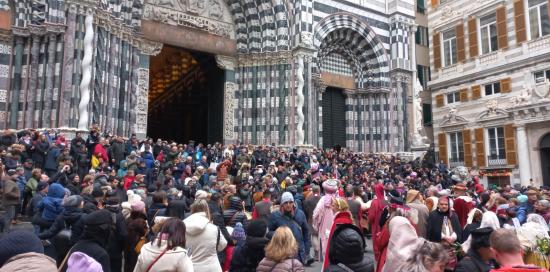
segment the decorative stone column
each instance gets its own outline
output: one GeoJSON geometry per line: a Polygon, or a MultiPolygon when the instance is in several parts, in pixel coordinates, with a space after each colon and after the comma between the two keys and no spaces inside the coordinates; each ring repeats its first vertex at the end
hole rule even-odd
{"type": "Polygon", "coordinates": [[[82,79],[80,85],[81,99],[78,107],[79,109],[79,114],[78,129],[83,130],[87,130],[89,121],[88,105],[90,101],[90,85],[92,77],[91,73],[92,69],[91,62],[92,64],[93,46],[93,38],[94,34],[93,23],[93,13],[90,8],[87,12],[85,20],[84,52],[82,63],[82,79]]]}
{"type": "Polygon", "coordinates": [[[520,182],[522,186],[526,186],[530,185],[529,181],[531,177],[531,171],[529,155],[525,125],[521,124],[516,127],[516,132],[517,152],[519,164],[520,182]]]}
{"type": "Polygon", "coordinates": [[[346,130],[345,128],[346,138],[346,147],[354,151],[358,151],[358,141],[357,136],[355,132],[355,123],[354,125],[355,119],[354,117],[355,113],[355,108],[354,106],[356,102],[356,90],[350,89],[344,89],[343,93],[345,97],[345,103],[346,107],[345,116],[346,117],[345,124],[346,130]],[[347,139],[347,135],[352,135],[352,139],[347,139]]]}
{"type": "Polygon", "coordinates": [[[16,36],[15,38],[14,75],[13,80],[12,93],[10,113],[9,128],[18,128],[18,116],[20,96],[21,91],[22,75],[22,59],[24,43],[24,38],[20,36],[16,36]]]}
{"type": "Polygon", "coordinates": [[[138,138],[144,138],[147,133],[148,98],[149,84],[149,65],[150,57],[158,54],[161,52],[163,44],[161,43],[149,41],[150,40],[141,39],[137,45],[140,52],[137,86],[137,93],[136,98],[137,100],[135,114],[136,121],[134,130],[138,138]]]}
{"type": "Polygon", "coordinates": [[[235,69],[237,60],[233,57],[226,56],[220,55],[216,55],[216,60],[218,67],[224,70],[225,77],[224,90],[224,96],[223,123],[223,140],[224,144],[234,143],[238,140],[235,131],[235,111],[236,105],[235,94],[238,90],[238,86],[235,82],[235,69]]]}

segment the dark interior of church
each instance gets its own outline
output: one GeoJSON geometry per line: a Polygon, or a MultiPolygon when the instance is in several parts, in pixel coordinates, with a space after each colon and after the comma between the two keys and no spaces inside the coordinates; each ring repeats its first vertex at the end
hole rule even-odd
{"type": "Polygon", "coordinates": [[[223,95],[224,75],[223,70],[218,67],[214,55],[173,47],[165,45],[160,54],[151,58],[150,67],[150,87],[148,101],[148,122],[147,135],[155,139],[159,138],[184,143],[193,140],[198,143],[211,143],[222,140],[223,120],[223,95]]]}

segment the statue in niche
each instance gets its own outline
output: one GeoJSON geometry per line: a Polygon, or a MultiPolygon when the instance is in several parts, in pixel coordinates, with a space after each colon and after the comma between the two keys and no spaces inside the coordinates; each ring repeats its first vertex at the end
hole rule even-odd
{"type": "Polygon", "coordinates": [[[412,142],[413,147],[429,147],[429,140],[424,134],[423,120],[422,114],[423,116],[421,93],[423,92],[423,88],[419,80],[416,78],[416,83],[413,92],[413,114],[414,122],[412,142]]]}

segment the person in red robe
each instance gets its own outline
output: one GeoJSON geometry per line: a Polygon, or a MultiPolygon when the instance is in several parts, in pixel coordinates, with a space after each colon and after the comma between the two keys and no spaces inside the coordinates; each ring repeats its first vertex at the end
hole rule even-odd
{"type": "Polygon", "coordinates": [[[372,200],[371,205],[368,211],[368,222],[371,228],[371,232],[373,241],[373,248],[375,259],[379,258],[381,252],[379,248],[380,248],[378,242],[376,238],[378,234],[381,230],[380,222],[384,209],[388,205],[384,197],[384,186],[381,184],[376,184],[374,188],[376,199],[372,200]]]}
{"type": "Polygon", "coordinates": [[[471,197],[467,195],[467,188],[463,183],[459,183],[453,187],[453,189],[455,196],[453,207],[458,218],[461,226],[463,229],[467,225],[467,221],[469,212],[475,207],[474,201],[471,197]]]}
{"type": "MultiPolygon", "coordinates": [[[[332,224],[327,245],[327,249],[330,248],[330,241],[332,237],[334,232],[339,225],[344,224],[354,224],[351,212],[349,211],[349,207],[346,200],[342,198],[338,198],[333,200],[332,207],[335,214],[333,224],[332,224]]],[[[325,253],[325,256],[323,264],[323,268],[328,267],[329,263],[329,253],[328,249],[325,253]]]]}

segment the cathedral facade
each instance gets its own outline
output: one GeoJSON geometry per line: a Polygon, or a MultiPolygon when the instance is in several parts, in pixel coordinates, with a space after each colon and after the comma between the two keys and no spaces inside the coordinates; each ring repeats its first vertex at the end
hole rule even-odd
{"type": "MultiPolygon", "coordinates": [[[[87,128],[92,124],[118,135],[150,136],[167,127],[172,127],[165,133],[174,133],[181,122],[185,130],[205,130],[199,137],[205,141],[242,142],[254,144],[344,146],[356,151],[373,152],[393,152],[409,150],[413,129],[411,96],[416,80],[416,66],[414,54],[415,15],[416,5],[412,0],[172,0],[0,0],[0,128],[20,129],[29,128],[87,128]]],[[[172,138],[194,136],[184,131],[172,138]]]]}

